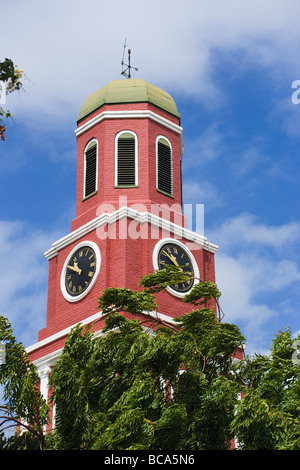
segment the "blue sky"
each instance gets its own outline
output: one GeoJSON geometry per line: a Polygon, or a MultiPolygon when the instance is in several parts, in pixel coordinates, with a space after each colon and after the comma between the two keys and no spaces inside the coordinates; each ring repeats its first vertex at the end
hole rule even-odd
{"type": "Polygon", "coordinates": [[[152,0],[151,5],[143,0],[104,0],[68,1],[15,0],[1,4],[2,59],[9,57],[26,72],[25,90],[7,97],[7,107],[14,115],[14,121],[7,122],[6,142],[0,142],[0,230],[1,250],[0,281],[0,313],[9,318],[19,340],[28,345],[36,342],[38,330],[45,326],[46,315],[48,263],[43,254],[57,239],[69,233],[71,220],[75,217],[76,153],[75,126],[79,109],[87,96],[110,81],[120,77],[124,38],[132,50],[132,64],[140,69],[133,74],[167,90],[176,101],[182,119],[184,147],[183,162],[183,187],[185,204],[205,204],[205,236],[220,247],[216,255],[216,274],[226,321],[237,323],[246,337],[248,352],[268,353],[273,336],[288,325],[294,334],[299,331],[300,239],[299,190],[300,106],[292,103],[292,81],[300,79],[299,44],[300,3],[296,0],[250,1],[152,0]]]}

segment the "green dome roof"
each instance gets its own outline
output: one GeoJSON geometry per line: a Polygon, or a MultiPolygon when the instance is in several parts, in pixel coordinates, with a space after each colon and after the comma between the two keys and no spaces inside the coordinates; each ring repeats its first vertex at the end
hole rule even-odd
{"type": "Polygon", "coordinates": [[[97,109],[106,104],[145,103],[143,102],[148,102],[158,107],[179,118],[181,116],[178,112],[176,104],[172,97],[167,92],[141,79],[122,79],[112,81],[89,96],[82,105],[77,121],[79,121],[97,109]]]}

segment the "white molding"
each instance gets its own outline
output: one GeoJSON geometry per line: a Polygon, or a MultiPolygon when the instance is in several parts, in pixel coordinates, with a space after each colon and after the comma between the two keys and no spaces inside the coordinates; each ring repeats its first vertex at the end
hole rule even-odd
{"type": "MultiPolygon", "coordinates": [[[[38,349],[43,347],[52,342],[60,339],[67,336],[76,325],[86,325],[92,323],[105,317],[107,315],[103,315],[101,311],[92,315],[81,321],[71,325],[68,327],[26,348],[26,352],[30,353],[38,349]]],[[[33,361],[37,367],[39,371],[46,368],[54,365],[62,351],[62,348],[60,348],[40,358],[33,361]]],[[[168,323],[175,324],[175,320],[167,315],[163,314],[154,311],[152,312],[145,312],[145,314],[153,318],[158,318],[158,319],[168,323]]],[[[101,335],[101,330],[93,335],[95,336],[101,335]]]]}
{"type": "Polygon", "coordinates": [[[67,235],[52,244],[52,247],[44,253],[45,257],[49,260],[57,255],[60,250],[66,247],[104,224],[111,224],[125,217],[128,217],[142,223],[148,223],[154,226],[159,227],[179,238],[183,238],[199,247],[211,252],[212,253],[216,253],[218,249],[218,246],[209,242],[206,237],[169,221],[149,212],[141,212],[126,206],[124,206],[111,213],[104,213],[67,235]]]}
{"type": "Polygon", "coordinates": [[[92,138],[87,144],[84,150],[84,174],[83,193],[83,198],[90,196],[85,194],[86,178],[86,151],[88,146],[93,142],[97,143],[96,144],[96,173],[95,190],[93,191],[97,191],[98,189],[98,141],[96,138],[92,138]]]}
{"type": "MultiPolygon", "coordinates": [[[[85,325],[93,322],[101,318],[102,314],[101,312],[97,312],[97,313],[86,318],[79,322],[77,322],[66,328],[30,346],[26,348],[27,353],[31,353],[33,351],[37,349],[45,346],[50,343],[60,339],[66,336],[70,333],[71,329],[73,328],[80,323],[81,325],[85,325]]],[[[53,360],[55,357],[55,353],[56,352],[50,354],[53,360]]],[[[37,360],[33,362],[37,363],[37,360]]]]}
{"type": "Polygon", "coordinates": [[[158,143],[160,139],[162,139],[166,140],[169,145],[171,153],[171,195],[173,195],[173,151],[171,143],[168,138],[163,135],[158,135],[156,138],[156,162],[156,189],[158,189],[159,191],[158,184],[158,143]]]}
{"type": "Polygon", "coordinates": [[[134,137],[135,141],[135,185],[138,186],[138,138],[136,134],[136,133],[131,130],[122,130],[116,135],[115,140],[115,186],[118,186],[118,140],[121,136],[122,134],[127,133],[131,134],[134,137]]]}
{"type": "Polygon", "coordinates": [[[61,274],[60,285],[62,294],[67,301],[74,303],[79,301],[87,295],[90,291],[94,285],[96,281],[100,271],[101,261],[101,256],[99,248],[94,242],[88,240],[84,240],[84,241],[80,243],[73,248],[66,258],[61,274]],[[80,248],[88,246],[94,250],[96,258],[96,269],[93,277],[89,286],[80,294],[74,297],[69,294],[66,289],[65,284],[65,277],[67,269],[67,266],[74,253],[80,248]]]}
{"type": "Polygon", "coordinates": [[[166,290],[173,295],[182,299],[199,281],[200,274],[199,273],[199,269],[195,259],[193,255],[186,245],[178,240],[171,238],[162,238],[155,246],[153,252],[153,265],[155,270],[159,270],[158,261],[158,255],[160,250],[162,246],[168,243],[176,244],[184,250],[188,255],[192,263],[195,278],[193,284],[188,292],[179,292],[175,290],[170,286],[167,287],[166,290]]]}
{"type": "Polygon", "coordinates": [[[48,402],[48,391],[49,375],[51,372],[51,368],[48,366],[47,366],[40,369],[38,369],[39,373],[40,381],[40,390],[42,395],[46,402],[48,402]]]}
{"type": "Polygon", "coordinates": [[[147,118],[152,120],[164,126],[178,134],[182,135],[183,129],[182,127],[157,114],[152,111],[146,110],[130,110],[126,111],[105,111],[94,117],[79,127],[74,131],[76,138],[100,122],[105,119],[115,119],[138,118],[147,118]]]}

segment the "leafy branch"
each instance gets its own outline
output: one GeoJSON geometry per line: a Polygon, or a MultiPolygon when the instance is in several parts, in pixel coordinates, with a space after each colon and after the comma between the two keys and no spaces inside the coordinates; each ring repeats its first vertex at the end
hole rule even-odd
{"type": "MultiPolygon", "coordinates": [[[[5,58],[4,62],[0,62],[0,82],[5,83],[5,90],[6,95],[22,89],[23,85],[22,82],[22,78],[24,74],[24,71],[19,69],[17,65],[15,65],[11,59],[5,58]]],[[[3,117],[7,119],[13,116],[9,110],[4,110],[2,106],[0,106],[0,137],[2,141],[6,141],[5,132],[5,127],[3,117]]]]}
{"type": "Polygon", "coordinates": [[[24,428],[39,439],[40,448],[45,447],[44,428],[49,419],[49,408],[39,390],[39,376],[35,365],[30,361],[24,346],[16,341],[9,321],[4,317],[0,315],[0,341],[5,344],[5,363],[0,366],[0,384],[3,388],[3,396],[4,402],[0,408],[1,415],[0,418],[3,429],[14,426],[24,428]]]}

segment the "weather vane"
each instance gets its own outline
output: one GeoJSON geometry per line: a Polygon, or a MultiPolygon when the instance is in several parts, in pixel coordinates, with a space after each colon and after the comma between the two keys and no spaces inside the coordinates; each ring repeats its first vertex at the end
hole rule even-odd
{"type": "Polygon", "coordinates": [[[121,60],[122,70],[121,75],[123,75],[127,78],[130,79],[131,77],[131,69],[138,71],[138,68],[131,66],[131,51],[132,50],[128,49],[128,63],[127,65],[124,61],[125,50],[127,45],[126,42],[126,37],[125,39],[122,61],[121,60]],[[124,66],[126,67],[124,70],[124,66]]]}

